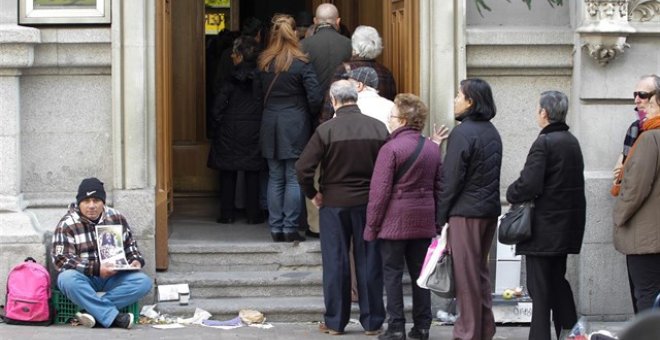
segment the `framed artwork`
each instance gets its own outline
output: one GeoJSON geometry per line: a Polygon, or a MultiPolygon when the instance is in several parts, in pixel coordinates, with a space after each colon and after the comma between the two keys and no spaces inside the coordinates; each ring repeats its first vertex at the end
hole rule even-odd
{"type": "Polygon", "coordinates": [[[19,4],[19,24],[107,24],[111,23],[111,0],[18,0],[19,4]]]}

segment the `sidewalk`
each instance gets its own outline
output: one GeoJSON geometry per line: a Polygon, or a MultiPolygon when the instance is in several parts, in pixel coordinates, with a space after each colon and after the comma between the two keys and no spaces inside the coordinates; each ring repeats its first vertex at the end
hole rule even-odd
{"type": "MultiPolygon", "coordinates": [[[[368,337],[364,335],[361,326],[351,323],[343,336],[334,336],[318,333],[318,323],[274,323],[272,329],[262,329],[250,327],[246,327],[230,330],[224,330],[198,326],[190,326],[180,329],[160,330],[147,325],[139,325],[130,330],[118,329],[89,329],[81,326],[59,325],[47,327],[15,326],[0,324],[0,340],[51,340],[90,339],[97,337],[104,339],[163,339],[167,340],[228,339],[266,339],[270,340],[301,339],[351,340],[364,339],[377,339],[377,337],[368,337]]],[[[494,340],[527,340],[529,329],[527,325],[519,326],[503,326],[499,325],[494,340]]],[[[442,325],[433,325],[431,329],[431,339],[451,339],[452,326],[442,325]]],[[[617,334],[626,323],[622,322],[598,322],[591,324],[593,330],[605,329],[617,334]]],[[[412,325],[407,325],[408,331],[412,325]]]]}

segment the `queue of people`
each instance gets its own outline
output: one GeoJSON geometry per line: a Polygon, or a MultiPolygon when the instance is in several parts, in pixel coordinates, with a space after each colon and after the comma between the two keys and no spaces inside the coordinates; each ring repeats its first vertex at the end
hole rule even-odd
{"type": "MultiPolygon", "coordinates": [[[[360,25],[352,40],[338,34],[340,21],[334,4],[321,4],[316,13],[314,34],[301,46],[292,15],[274,15],[264,50],[252,35],[243,35],[234,40],[230,55],[234,67],[217,92],[212,111],[215,130],[208,166],[220,170],[222,189],[219,223],[233,223],[235,214],[233,205],[237,171],[244,171],[247,178],[246,210],[249,223],[261,223],[259,173],[267,166],[267,220],[273,242],[305,241],[298,232],[307,197],[317,215],[323,265],[324,319],[318,330],[331,335],[342,334],[350,318],[353,285],[360,308],[360,321],[366,335],[378,335],[378,339],[428,339],[432,317],[429,291],[416,285],[428,246],[446,225],[455,268],[454,274],[459,316],[453,328],[453,339],[492,339],[496,333],[488,257],[501,213],[500,178],[503,149],[499,133],[492,121],[497,111],[490,84],[479,78],[461,80],[454,102],[454,118],[460,122],[448,135],[446,128],[434,129],[431,138],[421,135],[429,113],[425,104],[414,94],[399,94],[390,101],[394,84],[390,73],[374,60],[383,48],[375,29],[360,25]],[[413,327],[406,334],[401,281],[405,267],[410,274],[413,298],[413,327]],[[328,43],[344,47],[339,54],[326,53],[328,43]],[[324,95],[331,108],[323,111],[324,95]],[[446,156],[441,157],[442,144],[446,141],[446,156]],[[334,118],[322,117],[321,112],[331,113],[334,118]]],[[[551,340],[551,321],[557,338],[562,340],[578,319],[570,283],[565,278],[568,254],[580,253],[586,220],[584,163],[579,143],[566,123],[568,97],[559,91],[541,92],[534,114],[540,129],[518,178],[506,190],[506,200],[512,204],[535,201],[531,238],[516,245],[516,254],[525,256],[528,291],[534,304],[529,339],[551,340]]],[[[150,279],[139,270],[146,265],[123,215],[106,206],[103,183],[92,177],[81,182],[76,205],[72,205],[53,235],[53,260],[60,273],[57,284],[65,295],[86,311],[76,316],[83,325],[131,328],[133,317],[117,310],[144,296],[151,287],[150,279]],[[121,224],[124,252],[133,271],[118,271],[96,259],[95,225],[121,224]],[[98,297],[95,292],[106,289],[106,295],[98,297]]],[[[660,189],[660,77],[643,76],[634,93],[639,119],[628,128],[623,155],[615,168],[614,246],[625,255],[635,313],[650,308],[660,290],[660,239],[657,226],[660,189]]]]}

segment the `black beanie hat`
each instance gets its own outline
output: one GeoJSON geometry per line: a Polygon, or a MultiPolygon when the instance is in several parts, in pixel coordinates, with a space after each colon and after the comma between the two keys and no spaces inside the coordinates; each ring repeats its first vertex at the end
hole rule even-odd
{"type": "Polygon", "coordinates": [[[92,197],[100,199],[105,205],[106,199],[106,193],[103,186],[103,182],[96,178],[95,177],[83,179],[79,186],[78,191],[76,198],[77,205],[79,205],[82,200],[92,197]]]}

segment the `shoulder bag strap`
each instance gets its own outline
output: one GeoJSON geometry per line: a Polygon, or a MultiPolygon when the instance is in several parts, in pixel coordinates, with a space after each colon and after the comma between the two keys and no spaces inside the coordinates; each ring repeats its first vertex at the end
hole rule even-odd
{"type": "Polygon", "coordinates": [[[421,134],[416,148],[413,153],[404,163],[397,171],[394,177],[393,185],[397,184],[400,179],[408,170],[412,165],[419,155],[424,144],[425,139],[421,134]]]}
{"type": "Polygon", "coordinates": [[[265,106],[269,97],[274,84],[281,73],[277,72],[276,71],[275,76],[271,82],[264,97],[263,103],[265,108],[265,106]]]}

